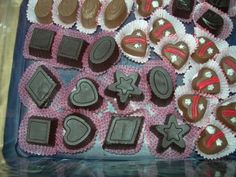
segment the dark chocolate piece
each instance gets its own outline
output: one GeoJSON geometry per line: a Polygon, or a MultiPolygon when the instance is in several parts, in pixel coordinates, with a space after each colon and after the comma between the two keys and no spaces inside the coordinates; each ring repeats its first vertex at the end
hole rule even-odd
{"type": "Polygon", "coordinates": [[[40,57],[43,58],[48,59],[52,58],[51,54],[52,46],[56,33],[53,31],[48,30],[44,29],[35,28],[32,35],[29,46],[29,54],[36,57],[40,57]]]}
{"type": "Polygon", "coordinates": [[[217,36],[221,33],[223,28],[224,22],[224,21],[220,14],[218,14],[215,12],[211,10],[209,10],[205,12],[197,21],[197,22],[200,26],[204,28],[214,35],[217,36]]]}
{"type": "Polygon", "coordinates": [[[42,117],[38,117],[34,116],[30,118],[29,119],[28,124],[26,141],[31,144],[41,145],[50,146],[54,146],[55,144],[55,138],[57,126],[57,120],[55,119],[50,119],[42,117]]]}
{"type": "Polygon", "coordinates": [[[140,137],[140,134],[142,130],[143,125],[144,117],[137,117],[131,116],[127,117],[117,116],[113,116],[110,123],[103,147],[103,148],[114,149],[133,149],[135,148],[140,137]]]}
{"type": "Polygon", "coordinates": [[[57,56],[57,62],[60,63],[71,66],[76,67],[82,67],[82,58],[88,44],[83,39],[70,37],[68,36],[63,36],[62,40],[59,46],[57,56]]]}
{"type": "Polygon", "coordinates": [[[109,96],[117,98],[118,105],[120,109],[122,109],[126,107],[130,100],[135,100],[140,101],[138,100],[143,100],[143,95],[142,91],[138,88],[138,84],[140,79],[140,75],[137,73],[133,73],[129,75],[128,76],[123,73],[120,71],[116,71],[115,75],[114,73],[115,79],[114,83],[113,83],[107,87],[105,93],[109,96]]]}
{"type": "Polygon", "coordinates": [[[235,84],[236,82],[236,59],[230,56],[225,56],[227,57],[222,58],[220,64],[220,65],[222,69],[225,74],[226,77],[229,84],[235,84]]]}
{"type": "Polygon", "coordinates": [[[51,103],[54,97],[58,91],[61,87],[61,86],[58,80],[57,79],[45,66],[41,65],[42,66],[39,66],[31,78],[28,82],[26,86],[26,89],[30,96],[40,109],[41,108],[47,108],[51,103]]]}
{"type": "Polygon", "coordinates": [[[197,76],[194,78],[193,79],[192,84],[192,88],[197,91],[201,91],[201,92],[209,94],[216,94],[220,93],[221,87],[219,78],[215,71],[209,68],[205,67],[199,71],[197,76]]]}
{"type": "Polygon", "coordinates": [[[111,28],[115,28],[120,26],[126,18],[128,15],[128,10],[126,4],[124,0],[112,0],[107,6],[105,10],[104,16],[104,20],[106,27],[111,28]]]}
{"type": "Polygon", "coordinates": [[[168,104],[172,99],[173,95],[173,85],[171,77],[167,70],[162,67],[154,67],[149,71],[148,78],[149,83],[151,88],[152,94],[152,98],[151,100],[156,104],[160,106],[164,106],[168,104]]]}
{"type": "Polygon", "coordinates": [[[212,5],[224,12],[227,13],[229,9],[230,4],[230,0],[207,0],[205,1],[212,5]]]}
{"type": "Polygon", "coordinates": [[[35,7],[34,11],[38,21],[41,23],[45,24],[49,24],[52,23],[52,12],[51,12],[52,10],[53,0],[38,0],[35,7]]]}
{"type": "Polygon", "coordinates": [[[99,9],[100,11],[101,4],[99,0],[85,0],[82,6],[81,13],[81,23],[84,27],[89,29],[94,28],[96,28],[97,24],[97,22],[96,20],[98,15],[99,9]]]}
{"type": "Polygon", "coordinates": [[[182,113],[184,119],[189,122],[194,123],[200,121],[204,117],[206,110],[208,106],[208,102],[206,98],[197,94],[188,94],[181,96],[178,100],[178,104],[179,108],[182,113]]]}
{"type": "Polygon", "coordinates": [[[166,121],[167,122],[163,125],[155,125],[150,127],[150,130],[158,137],[162,136],[161,137],[159,147],[157,147],[157,151],[164,151],[168,149],[170,147],[175,150],[181,152],[183,152],[186,146],[186,144],[184,140],[184,136],[189,133],[190,129],[190,126],[186,124],[180,125],[177,122],[175,115],[168,115],[166,121]]]}
{"type": "Polygon", "coordinates": [[[172,12],[174,16],[185,19],[189,19],[193,11],[194,3],[195,5],[195,0],[174,0],[173,3],[172,8],[172,12]]]}
{"type": "Polygon", "coordinates": [[[199,138],[197,142],[197,146],[199,150],[206,154],[216,154],[223,150],[227,147],[228,143],[226,138],[224,134],[219,128],[214,125],[209,124],[203,131],[202,131],[199,138]]]}
{"type": "Polygon", "coordinates": [[[65,23],[67,24],[74,23],[76,21],[77,15],[77,10],[79,6],[78,0],[62,0],[59,5],[58,7],[58,11],[60,19],[65,23]]]}
{"type": "Polygon", "coordinates": [[[64,141],[65,146],[66,146],[71,149],[76,149],[81,148],[87,145],[93,140],[95,136],[96,128],[94,124],[89,118],[84,116],[85,115],[77,115],[71,114],[73,115],[70,115],[65,118],[64,125],[65,130],[64,141]]]}
{"type": "Polygon", "coordinates": [[[100,72],[105,71],[111,67],[118,59],[119,55],[119,49],[117,44],[113,37],[109,36],[106,36],[101,38],[97,41],[95,43],[92,47],[90,51],[89,61],[89,65],[91,69],[95,72],[100,72]]]}
{"type": "Polygon", "coordinates": [[[150,16],[157,8],[162,6],[163,2],[162,0],[137,0],[138,8],[138,12],[141,16],[146,17],[150,16]]]}

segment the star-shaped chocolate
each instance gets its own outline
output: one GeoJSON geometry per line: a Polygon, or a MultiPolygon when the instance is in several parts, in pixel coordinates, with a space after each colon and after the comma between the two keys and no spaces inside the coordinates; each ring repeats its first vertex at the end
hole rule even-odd
{"type": "Polygon", "coordinates": [[[169,115],[168,117],[167,115],[166,123],[163,125],[155,125],[150,127],[150,129],[158,138],[159,136],[163,139],[160,140],[160,145],[159,143],[160,149],[158,150],[165,150],[169,148],[170,147],[176,150],[176,151],[180,151],[180,152],[184,150],[186,146],[183,137],[187,134],[188,134],[190,130],[190,126],[186,124],[180,125],[177,122],[175,115],[169,115]]]}

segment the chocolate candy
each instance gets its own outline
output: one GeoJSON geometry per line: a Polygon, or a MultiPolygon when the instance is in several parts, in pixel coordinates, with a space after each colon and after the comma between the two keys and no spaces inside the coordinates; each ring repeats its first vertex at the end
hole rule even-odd
{"type": "Polygon", "coordinates": [[[103,146],[103,148],[114,149],[134,149],[137,145],[138,141],[140,137],[140,134],[142,130],[144,119],[144,117],[128,116],[129,117],[117,116],[112,116],[112,118],[109,127],[103,146]]]}
{"type": "Polygon", "coordinates": [[[89,29],[94,28],[96,28],[97,24],[97,23],[96,19],[101,6],[101,4],[99,0],[85,0],[82,6],[81,10],[80,14],[81,12],[81,22],[84,27],[89,29]]]}
{"type": "Polygon", "coordinates": [[[32,35],[29,46],[29,54],[36,57],[39,57],[48,59],[52,57],[51,54],[52,46],[56,33],[53,31],[48,30],[44,29],[35,28],[32,35]]]}
{"type": "Polygon", "coordinates": [[[34,11],[38,21],[41,23],[46,24],[52,23],[52,8],[53,0],[38,0],[35,7],[34,11]]]}
{"type": "Polygon", "coordinates": [[[26,90],[29,94],[32,99],[37,105],[40,108],[47,108],[50,104],[57,92],[60,88],[61,86],[59,82],[56,78],[45,66],[41,65],[42,66],[39,66],[31,78],[28,82],[26,86],[26,90]]]}
{"type": "Polygon", "coordinates": [[[163,18],[159,18],[155,20],[153,24],[153,27],[150,33],[149,34],[150,39],[153,43],[157,43],[160,42],[160,41],[163,37],[176,34],[176,32],[172,24],[167,20],[163,18]]]}
{"type": "Polygon", "coordinates": [[[224,12],[227,13],[229,9],[230,4],[230,0],[207,0],[205,1],[212,5],[224,12]]]}
{"type": "Polygon", "coordinates": [[[199,150],[206,154],[216,154],[223,150],[227,147],[228,143],[226,138],[224,134],[219,128],[214,125],[211,125],[211,124],[207,126],[200,135],[200,136],[197,142],[197,146],[199,150]]]}
{"type": "Polygon", "coordinates": [[[83,115],[82,115],[73,114],[66,117],[64,123],[65,134],[63,140],[64,138],[64,143],[67,148],[74,149],[78,149],[83,147],[89,144],[95,136],[96,128],[93,122],[87,117],[83,115]]]}
{"type": "Polygon", "coordinates": [[[79,0],[62,0],[59,5],[58,8],[59,16],[62,21],[67,24],[74,23],[76,21],[77,15],[77,10],[79,6],[78,1],[79,0]]]}
{"type": "Polygon", "coordinates": [[[167,44],[163,47],[161,52],[163,56],[167,58],[171,63],[174,67],[175,69],[179,70],[187,61],[189,57],[189,50],[188,45],[184,42],[180,41],[175,44],[167,44]]]}
{"type": "Polygon", "coordinates": [[[198,43],[199,45],[196,51],[192,54],[192,58],[195,62],[200,63],[206,63],[209,59],[213,59],[215,55],[219,53],[219,50],[216,45],[213,41],[205,37],[198,37],[198,43]]]}
{"type": "Polygon", "coordinates": [[[184,139],[184,136],[189,133],[190,129],[190,126],[186,124],[180,125],[177,122],[175,115],[168,115],[166,121],[164,125],[154,125],[150,127],[150,131],[152,131],[157,137],[161,138],[158,146],[157,149],[158,153],[160,151],[164,151],[168,149],[170,147],[175,150],[179,152],[185,151],[184,150],[186,146],[184,139]]]}
{"type": "Polygon", "coordinates": [[[192,87],[194,90],[203,92],[209,94],[216,94],[220,93],[221,88],[220,83],[220,82],[219,78],[214,70],[210,69],[211,68],[204,67],[199,71],[197,76],[193,79],[192,83],[192,87]]]}
{"type": "Polygon", "coordinates": [[[223,71],[225,74],[229,84],[235,84],[236,82],[236,59],[230,56],[225,56],[227,57],[222,58],[220,64],[220,65],[223,70],[223,71]]]}
{"type": "Polygon", "coordinates": [[[185,120],[189,122],[194,123],[199,121],[204,117],[206,110],[208,106],[208,102],[206,98],[197,94],[188,94],[181,96],[178,100],[178,104],[179,108],[182,113],[185,120]]]}
{"type": "Polygon", "coordinates": [[[205,12],[197,21],[197,22],[200,26],[204,28],[214,35],[217,36],[221,33],[223,28],[224,22],[223,18],[218,14],[215,12],[211,10],[209,10],[205,12]]]}
{"type": "Polygon", "coordinates": [[[224,125],[228,127],[235,132],[236,132],[236,103],[234,103],[236,102],[224,105],[218,107],[216,113],[216,118],[221,121],[224,125]]]}
{"type": "Polygon", "coordinates": [[[57,62],[60,63],[71,66],[76,67],[81,67],[82,65],[82,58],[86,48],[88,44],[83,39],[75,38],[67,36],[63,36],[62,40],[59,46],[57,56],[57,62]]]}
{"type": "Polygon", "coordinates": [[[163,2],[162,0],[137,0],[138,7],[138,11],[141,16],[146,17],[150,16],[154,11],[157,8],[162,6],[163,2]]]}
{"type": "Polygon", "coordinates": [[[150,70],[148,75],[148,79],[152,93],[152,98],[151,100],[156,104],[160,106],[164,106],[168,104],[171,100],[173,96],[173,85],[171,77],[167,70],[162,67],[155,67],[150,70]]]}
{"type": "Polygon", "coordinates": [[[54,146],[55,144],[55,137],[57,126],[57,120],[55,119],[50,119],[42,117],[32,116],[34,117],[29,118],[27,131],[27,135],[26,139],[27,143],[32,144],[50,146],[54,146]]]}
{"type": "Polygon", "coordinates": [[[100,72],[105,71],[111,67],[118,59],[119,55],[119,49],[117,44],[113,37],[110,36],[106,36],[101,38],[97,41],[95,43],[92,47],[90,51],[89,60],[89,65],[91,69],[95,72],[100,72]]]}
{"type": "Polygon", "coordinates": [[[138,84],[140,79],[140,75],[137,73],[133,73],[127,76],[123,72],[119,71],[116,71],[115,75],[115,82],[110,85],[106,88],[105,92],[108,96],[115,97],[119,100],[117,100],[119,108],[122,109],[126,107],[130,100],[143,100],[143,95],[142,91],[138,88],[138,84]]]}
{"type": "Polygon", "coordinates": [[[147,43],[146,34],[141,30],[134,30],[132,34],[124,37],[121,42],[121,46],[124,51],[129,54],[135,56],[140,57],[144,57],[146,55],[147,45],[148,47],[147,43]]]}
{"type": "Polygon", "coordinates": [[[172,8],[172,12],[174,16],[185,19],[189,19],[191,14],[192,13],[195,2],[195,0],[174,0],[173,3],[172,8]]]}
{"type": "Polygon", "coordinates": [[[120,26],[127,16],[128,14],[128,12],[126,4],[124,0],[112,0],[108,5],[105,10],[104,16],[104,20],[106,27],[111,28],[115,28],[120,26]]]}

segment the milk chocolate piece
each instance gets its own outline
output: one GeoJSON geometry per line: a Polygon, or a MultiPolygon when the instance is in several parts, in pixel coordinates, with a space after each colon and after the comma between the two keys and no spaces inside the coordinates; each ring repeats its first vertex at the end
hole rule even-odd
{"type": "Polygon", "coordinates": [[[198,37],[198,43],[199,45],[197,49],[192,55],[192,58],[195,62],[200,63],[206,63],[209,59],[213,59],[215,55],[219,53],[219,50],[216,45],[213,41],[205,37],[198,37]]]}
{"type": "Polygon", "coordinates": [[[220,14],[218,14],[215,12],[211,10],[209,10],[205,12],[197,21],[198,24],[203,28],[204,28],[214,35],[217,36],[221,33],[223,28],[224,22],[224,21],[220,14]]]}
{"type": "Polygon", "coordinates": [[[222,58],[220,64],[220,65],[223,70],[223,72],[224,72],[229,84],[235,84],[236,82],[236,59],[230,56],[225,56],[227,57],[222,58]]]}
{"type": "Polygon", "coordinates": [[[58,7],[59,16],[62,21],[67,24],[74,23],[76,21],[77,15],[77,11],[79,6],[78,1],[79,0],[62,0],[58,7]]]}
{"type": "Polygon", "coordinates": [[[63,140],[64,138],[64,143],[67,148],[72,149],[78,149],[83,147],[87,145],[93,140],[95,136],[96,128],[94,124],[91,119],[83,115],[75,114],[73,114],[66,117],[64,123],[65,134],[63,140]]]}
{"type": "Polygon", "coordinates": [[[119,55],[119,49],[117,44],[113,37],[110,36],[106,36],[101,38],[97,41],[95,43],[92,47],[90,51],[89,60],[89,65],[91,69],[95,72],[100,72],[105,71],[111,67],[118,59],[119,55]]]}
{"type": "Polygon", "coordinates": [[[49,24],[52,23],[52,8],[53,0],[38,0],[34,10],[38,21],[41,23],[45,24],[49,24]]]}
{"type": "Polygon", "coordinates": [[[29,54],[33,56],[42,58],[49,59],[53,57],[51,55],[52,51],[52,47],[55,35],[57,34],[53,31],[48,30],[44,29],[35,28],[32,35],[29,46],[29,54]]]}
{"type": "Polygon", "coordinates": [[[81,22],[84,27],[89,29],[94,28],[96,28],[97,24],[96,18],[97,18],[99,10],[100,10],[101,4],[99,0],[85,0],[82,6],[81,10],[80,14],[81,12],[81,22]]]}
{"type": "Polygon", "coordinates": [[[176,101],[178,101],[178,105],[180,110],[182,113],[184,119],[189,122],[194,123],[198,122],[199,121],[204,117],[206,110],[208,106],[208,102],[206,98],[197,94],[187,94],[182,96],[176,101]]]}
{"type": "Polygon", "coordinates": [[[82,58],[87,46],[88,45],[86,41],[83,40],[83,39],[66,36],[63,36],[62,40],[59,46],[57,56],[57,62],[63,64],[68,65],[74,67],[82,67],[82,58]]]}
{"type": "Polygon", "coordinates": [[[197,76],[193,79],[192,84],[192,88],[197,91],[200,91],[204,93],[211,94],[216,94],[220,93],[221,87],[219,78],[215,71],[209,68],[205,67],[199,71],[197,76]]]}
{"type": "Polygon", "coordinates": [[[31,116],[33,117],[29,118],[28,124],[26,141],[30,144],[41,145],[50,146],[54,146],[55,144],[55,137],[57,126],[57,120],[55,119],[50,119],[43,117],[31,116]]]}
{"type": "Polygon", "coordinates": [[[106,27],[111,28],[115,28],[120,26],[126,18],[128,15],[128,10],[126,4],[124,0],[112,0],[108,5],[105,10],[104,16],[104,20],[106,27]]]}
{"type": "Polygon", "coordinates": [[[141,16],[146,17],[150,16],[154,11],[156,8],[157,10],[157,8],[162,6],[163,2],[162,0],[137,0],[138,8],[138,12],[141,16]]]}
{"type": "Polygon", "coordinates": [[[108,131],[103,146],[103,148],[114,149],[135,149],[136,146],[140,137],[140,134],[142,130],[144,119],[144,117],[138,117],[130,116],[126,117],[120,116],[112,116],[108,131]]]}
{"type": "Polygon", "coordinates": [[[58,80],[57,79],[45,66],[42,65],[38,67],[36,71],[28,82],[26,86],[26,89],[28,93],[32,99],[37,105],[40,108],[47,108],[51,103],[54,97],[60,88],[61,86],[58,80]]]}
{"type": "Polygon", "coordinates": [[[220,121],[226,126],[232,130],[232,131],[236,132],[236,103],[234,102],[229,104],[219,106],[217,109],[216,114],[216,118],[220,121]]]}
{"type": "Polygon", "coordinates": [[[209,124],[206,128],[204,129],[200,135],[200,136],[197,142],[197,146],[199,149],[201,151],[206,154],[213,155],[211,154],[216,154],[220,152],[226,148],[228,144],[227,140],[224,134],[219,128],[214,125],[209,124]]]}
{"type": "Polygon", "coordinates": [[[174,16],[185,19],[189,19],[193,11],[194,3],[195,5],[195,0],[174,0],[173,3],[172,8],[172,12],[174,16]]]}
{"type": "Polygon", "coordinates": [[[230,4],[230,0],[207,0],[205,1],[212,5],[224,12],[227,13],[229,9],[230,4]]]}

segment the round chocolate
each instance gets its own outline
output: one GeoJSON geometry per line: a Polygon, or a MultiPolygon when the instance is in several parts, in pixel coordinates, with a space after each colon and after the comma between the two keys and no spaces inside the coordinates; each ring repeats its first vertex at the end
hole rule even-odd
{"type": "Polygon", "coordinates": [[[223,70],[223,71],[225,74],[229,84],[235,84],[236,82],[236,59],[232,57],[228,56],[227,56],[223,58],[222,57],[220,64],[220,65],[223,70]]]}
{"type": "Polygon", "coordinates": [[[157,8],[162,6],[163,2],[162,0],[137,0],[138,8],[138,12],[141,16],[146,17],[150,16],[154,11],[156,8],[157,10],[157,8]]]}
{"type": "Polygon", "coordinates": [[[52,8],[53,0],[38,0],[35,7],[34,11],[38,21],[41,23],[45,24],[49,24],[52,23],[52,11],[51,13],[52,8]]]}
{"type": "Polygon", "coordinates": [[[78,1],[79,0],[62,0],[58,7],[59,16],[60,18],[64,23],[69,24],[75,22],[77,17],[77,10],[79,6],[78,1]]]}

